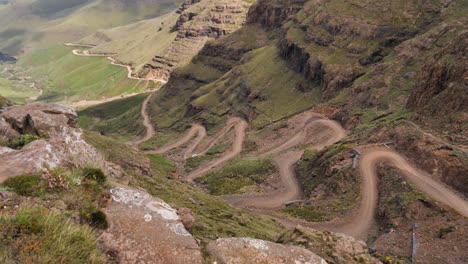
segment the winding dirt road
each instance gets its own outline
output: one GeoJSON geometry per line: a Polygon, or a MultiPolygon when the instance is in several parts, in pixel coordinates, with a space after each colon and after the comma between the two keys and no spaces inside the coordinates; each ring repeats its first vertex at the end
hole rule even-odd
{"type": "MultiPolygon", "coordinates": [[[[273,160],[278,167],[282,182],[283,188],[277,191],[262,195],[249,194],[245,195],[231,195],[223,197],[232,205],[274,217],[284,224],[293,226],[299,224],[309,227],[342,233],[365,240],[373,223],[377,204],[378,193],[377,184],[377,169],[382,162],[388,163],[402,171],[416,187],[434,200],[452,208],[463,216],[468,218],[468,202],[443,184],[431,178],[431,176],[417,169],[396,152],[385,148],[376,147],[359,149],[363,154],[359,163],[359,168],[361,176],[361,200],[357,209],[348,217],[341,220],[325,223],[309,223],[302,220],[289,218],[278,214],[274,210],[283,207],[285,203],[301,198],[301,189],[295,177],[293,167],[300,159],[304,152],[297,147],[311,142],[307,131],[313,127],[326,136],[320,136],[312,135],[314,145],[312,149],[320,150],[346,137],[346,131],[337,123],[314,114],[305,121],[302,128],[290,138],[257,155],[276,155],[273,160]]],[[[198,149],[200,155],[204,154],[229,132],[234,125],[236,134],[232,149],[220,158],[190,173],[186,178],[189,182],[206,174],[212,170],[221,166],[241,152],[247,126],[246,121],[230,119],[217,135],[202,145],[198,145],[206,135],[204,129],[194,127],[180,140],[161,149],[158,153],[163,153],[171,149],[181,146],[189,141],[198,133],[197,139],[185,153],[184,158],[189,158],[194,149],[198,149]]]]}
{"type": "MultiPolygon", "coordinates": [[[[84,50],[74,49],[76,50],[72,50],[72,52],[75,56],[90,57],[105,57],[109,60],[112,65],[120,67],[123,67],[127,69],[127,78],[135,80],[144,81],[150,81],[159,82],[164,84],[167,83],[167,80],[159,78],[151,78],[149,77],[145,78],[135,77],[131,66],[120,63],[112,57],[111,56],[117,54],[110,53],[100,54],[96,53],[92,53],[88,50],[84,50]]],[[[76,45],[72,43],[67,43],[64,45],[69,46],[86,47],[91,48],[95,46],[90,45],[78,44],[76,45]]]]}
{"type": "Polygon", "coordinates": [[[335,229],[346,234],[356,237],[366,237],[367,233],[373,222],[376,209],[378,196],[377,181],[377,169],[382,162],[390,164],[394,167],[399,169],[416,187],[434,200],[452,208],[464,217],[468,217],[468,202],[459,196],[443,184],[433,179],[426,173],[417,169],[413,166],[403,157],[397,153],[391,150],[382,148],[377,148],[367,151],[365,151],[361,159],[359,168],[360,168],[362,182],[361,185],[361,203],[354,217],[350,217],[349,222],[335,229]]]}
{"type": "Polygon", "coordinates": [[[293,167],[301,158],[305,150],[291,150],[305,143],[306,143],[308,131],[310,128],[318,126],[327,129],[327,136],[323,141],[313,146],[312,149],[320,150],[341,140],[346,136],[346,132],[337,122],[325,119],[319,116],[314,115],[306,120],[301,130],[299,131],[288,140],[268,151],[264,152],[265,155],[281,154],[272,159],[278,168],[283,188],[263,195],[232,195],[224,196],[224,199],[234,206],[244,208],[269,209],[269,210],[281,208],[288,202],[300,199],[302,195],[300,186],[296,179],[293,167]]]}
{"type": "MultiPolygon", "coordinates": [[[[281,192],[274,192],[265,195],[241,196],[238,195],[226,196],[224,198],[234,206],[252,210],[256,212],[274,217],[287,226],[294,226],[298,224],[317,229],[326,230],[342,233],[361,239],[366,239],[370,228],[374,222],[374,218],[377,205],[378,194],[377,183],[377,170],[380,164],[384,162],[389,164],[400,170],[416,187],[434,200],[452,208],[464,217],[468,217],[468,202],[442,183],[435,180],[429,175],[424,172],[417,169],[413,166],[403,157],[394,151],[386,148],[375,147],[369,150],[360,149],[363,154],[359,166],[361,177],[361,199],[359,207],[350,216],[343,220],[326,223],[309,223],[301,220],[288,218],[272,212],[273,209],[281,208],[284,203],[299,198],[300,191],[294,185],[295,178],[292,166],[297,162],[293,159],[300,159],[299,153],[295,152],[289,152],[276,158],[275,161],[279,166],[282,179],[286,190],[281,192]],[[284,162],[283,164],[278,163],[278,158],[284,162]]],[[[286,142],[275,150],[284,149],[284,145],[292,146],[291,142],[286,142]]],[[[297,140],[297,134],[290,140],[297,140]]]]}
{"type": "Polygon", "coordinates": [[[153,137],[156,133],[156,132],[151,122],[150,115],[149,117],[148,110],[149,103],[151,99],[151,98],[154,93],[151,93],[145,100],[142,105],[141,109],[141,113],[140,113],[143,119],[143,124],[145,128],[146,132],[145,136],[142,138],[138,140],[131,142],[132,146],[137,146],[153,137]]]}
{"type": "MultiPolygon", "coordinates": [[[[205,137],[206,133],[205,129],[202,125],[198,124],[193,124],[191,128],[186,134],[184,137],[180,138],[176,141],[167,145],[164,146],[159,149],[152,151],[148,151],[145,153],[152,154],[163,154],[171,150],[179,147],[185,144],[191,140],[196,134],[199,140],[198,142],[205,137]]],[[[195,148],[196,146],[194,143],[191,148],[195,148]]]]}
{"type": "Polygon", "coordinates": [[[193,171],[186,176],[186,180],[189,182],[193,182],[193,180],[204,175],[211,170],[215,169],[224,164],[235,157],[240,154],[243,148],[243,143],[245,138],[246,130],[248,126],[247,122],[239,118],[231,118],[228,122],[230,127],[230,122],[235,122],[234,128],[235,132],[235,137],[231,149],[218,159],[214,160],[203,166],[193,171]]]}

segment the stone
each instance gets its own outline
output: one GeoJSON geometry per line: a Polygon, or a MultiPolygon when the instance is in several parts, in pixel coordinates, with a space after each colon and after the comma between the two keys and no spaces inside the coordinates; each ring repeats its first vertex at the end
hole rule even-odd
{"type": "Polygon", "coordinates": [[[111,190],[112,201],[108,207],[104,209],[106,215],[110,226],[108,230],[104,233],[101,239],[106,249],[118,255],[117,259],[122,263],[202,263],[202,257],[200,249],[196,241],[184,226],[176,210],[160,199],[153,197],[145,192],[128,188],[115,188],[111,190]]]}
{"type": "Polygon", "coordinates": [[[286,263],[305,264],[326,264],[326,261],[312,252],[300,247],[294,246],[288,246],[267,241],[250,238],[222,238],[208,244],[208,251],[218,263],[240,264],[244,263],[257,264],[263,263],[274,264],[286,263]]]}
{"type": "Polygon", "coordinates": [[[76,126],[77,114],[73,108],[66,106],[54,104],[30,104],[28,105],[7,107],[0,115],[0,138],[6,138],[10,141],[22,134],[29,134],[39,136],[41,139],[33,141],[19,150],[15,150],[3,147],[0,150],[0,183],[8,178],[26,174],[39,174],[47,170],[54,169],[67,164],[71,161],[76,165],[87,165],[92,164],[101,167],[106,170],[108,163],[98,151],[84,140],[82,130],[76,126]]]}

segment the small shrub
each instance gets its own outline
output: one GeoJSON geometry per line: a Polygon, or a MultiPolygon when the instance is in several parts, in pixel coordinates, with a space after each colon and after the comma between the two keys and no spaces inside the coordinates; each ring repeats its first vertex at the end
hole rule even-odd
{"type": "Polygon", "coordinates": [[[13,191],[20,195],[27,196],[38,196],[43,190],[42,186],[41,185],[41,177],[36,175],[34,176],[29,176],[25,175],[23,176],[19,176],[7,179],[3,184],[5,186],[9,188],[13,189],[13,191]]]}
{"type": "Polygon", "coordinates": [[[47,171],[42,174],[42,179],[46,181],[47,182],[47,186],[49,190],[58,190],[62,189],[66,190],[70,188],[68,183],[59,171],[55,171],[51,172],[47,171]]]}
{"type": "Polygon", "coordinates": [[[101,229],[107,229],[109,226],[106,216],[102,211],[99,210],[92,213],[91,212],[90,219],[90,225],[96,228],[101,229]]]}
{"type": "Polygon", "coordinates": [[[41,138],[33,135],[25,134],[23,135],[22,135],[15,141],[12,142],[7,146],[14,149],[20,149],[26,145],[32,142],[40,139],[41,138]]]}
{"type": "Polygon", "coordinates": [[[449,226],[444,228],[439,229],[438,234],[437,232],[437,237],[440,239],[444,239],[448,234],[455,231],[457,229],[453,226],[449,226]]]}
{"type": "Polygon", "coordinates": [[[91,180],[95,181],[99,183],[105,183],[106,181],[106,177],[104,173],[101,169],[95,168],[86,168],[84,169],[82,174],[85,179],[91,180]]]}
{"type": "Polygon", "coordinates": [[[80,216],[83,222],[86,223],[95,228],[102,229],[107,229],[109,226],[106,216],[102,211],[98,210],[93,207],[81,211],[80,216]]]}

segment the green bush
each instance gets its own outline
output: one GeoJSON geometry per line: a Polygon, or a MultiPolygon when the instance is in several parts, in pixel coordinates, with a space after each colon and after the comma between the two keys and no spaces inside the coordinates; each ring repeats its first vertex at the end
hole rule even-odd
{"type": "Polygon", "coordinates": [[[82,223],[86,223],[88,224],[92,227],[99,229],[107,229],[109,226],[106,215],[101,211],[97,209],[93,206],[89,207],[81,210],[80,215],[80,217],[82,221],[82,223]]]}
{"type": "Polygon", "coordinates": [[[15,141],[12,142],[7,146],[14,149],[20,149],[26,145],[32,142],[40,139],[41,138],[33,135],[25,134],[23,134],[15,141]]]}
{"type": "Polygon", "coordinates": [[[97,182],[100,183],[105,183],[106,181],[106,177],[104,173],[101,169],[95,168],[85,168],[84,170],[83,168],[82,176],[86,179],[92,180],[97,182]]]}
{"type": "Polygon", "coordinates": [[[44,188],[41,184],[41,177],[36,175],[34,176],[30,176],[24,175],[26,176],[19,176],[7,179],[3,184],[5,186],[12,189],[15,192],[20,195],[27,196],[37,196],[42,192],[44,188]]]}

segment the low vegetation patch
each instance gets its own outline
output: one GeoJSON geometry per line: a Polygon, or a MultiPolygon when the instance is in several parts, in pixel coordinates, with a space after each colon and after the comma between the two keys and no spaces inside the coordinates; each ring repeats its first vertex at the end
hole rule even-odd
{"type": "Polygon", "coordinates": [[[275,167],[269,159],[255,158],[250,157],[237,160],[218,171],[215,171],[197,180],[197,182],[205,186],[212,195],[222,195],[236,193],[240,191],[240,189],[246,186],[263,183],[267,177],[275,171],[275,167]]]}
{"type": "Polygon", "coordinates": [[[89,168],[84,168],[82,172],[83,177],[86,179],[92,180],[98,182],[96,183],[101,183],[101,184],[106,182],[106,177],[104,173],[101,169],[96,168],[92,168],[88,167],[89,168]]]}
{"type": "Polygon", "coordinates": [[[0,217],[0,258],[0,262],[5,263],[106,263],[106,259],[103,254],[99,251],[96,237],[90,228],[81,225],[75,224],[61,216],[50,212],[43,208],[23,208],[14,217],[0,217]]]}
{"type": "Polygon", "coordinates": [[[79,116],[78,121],[81,128],[98,131],[102,134],[121,137],[124,136],[128,139],[144,133],[145,131],[141,121],[141,117],[140,113],[142,104],[149,94],[145,93],[130,97],[90,107],[79,112],[79,116]]]}
{"type": "Polygon", "coordinates": [[[296,207],[290,207],[283,209],[283,212],[292,216],[303,219],[307,221],[314,222],[320,222],[328,220],[330,218],[325,214],[323,213],[324,211],[315,207],[307,206],[300,206],[296,207]]]}
{"type": "Polygon", "coordinates": [[[15,192],[20,195],[27,196],[38,196],[46,190],[40,176],[36,175],[24,175],[10,178],[6,180],[2,185],[11,189],[15,192]]]}
{"type": "Polygon", "coordinates": [[[27,134],[23,134],[16,140],[8,144],[8,147],[15,149],[20,149],[26,145],[34,141],[41,139],[40,137],[32,135],[27,134]]]}

